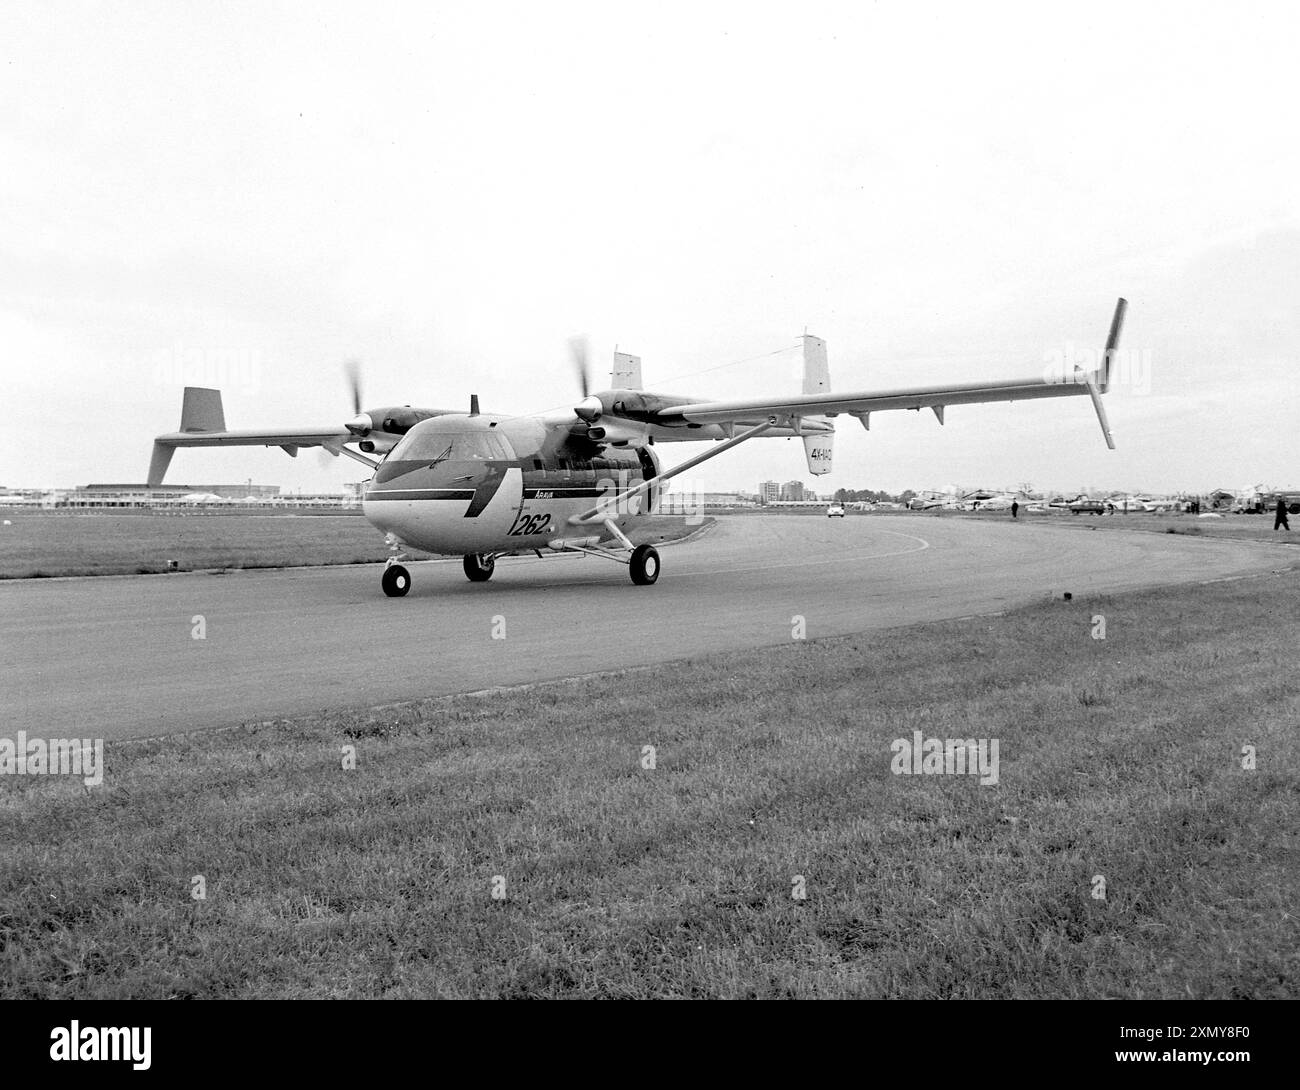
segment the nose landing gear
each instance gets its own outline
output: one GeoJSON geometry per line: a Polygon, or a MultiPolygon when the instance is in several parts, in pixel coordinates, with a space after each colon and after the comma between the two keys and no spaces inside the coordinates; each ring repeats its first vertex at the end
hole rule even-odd
{"type": "Polygon", "coordinates": [[[411,579],[409,571],[400,564],[390,563],[384,570],[381,580],[381,585],[385,594],[390,597],[401,597],[407,594],[411,585],[411,579]]]}

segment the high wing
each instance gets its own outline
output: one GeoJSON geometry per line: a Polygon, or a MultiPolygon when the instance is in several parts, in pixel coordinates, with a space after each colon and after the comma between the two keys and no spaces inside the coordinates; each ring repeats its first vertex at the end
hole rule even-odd
{"type": "Polygon", "coordinates": [[[210,432],[184,431],[157,436],[154,442],[172,446],[199,446],[252,445],[290,447],[330,446],[347,442],[355,438],[345,427],[314,429],[287,429],[276,431],[242,430],[230,430],[210,432]]]}
{"type": "Polygon", "coordinates": [[[335,456],[345,455],[373,469],[380,463],[365,454],[389,451],[413,425],[431,417],[446,414],[448,410],[394,406],[361,411],[359,389],[354,376],[353,387],[355,416],[344,424],[317,428],[298,428],[230,430],[226,428],[220,390],[187,386],[184,391],[180,430],[155,437],[148,479],[150,487],[161,483],[176,448],[218,446],[277,446],[293,457],[302,447],[320,447],[335,456]],[[355,444],[361,451],[355,450],[348,444],[355,444]]]}
{"type": "Polygon", "coordinates": [[[148,477],[150,488],[161,484],[176,448],[183,446],[278,446],[294,457],[301,447],[322,447],[334,455],[345,454],[373,468],[377,463],[355,452],[344,444],[356,438],[345,427],[316,429],[288,429],[275,432],[248,430],[207,432],[185,431],[157,436],[154,441],[148,477]]]}
{"type": "Polygon", "coordinates": [[[1077,367],[1073,375],[1044,376],[985,383],[967,383],[855,392],[822,392],[780,397],[739,399],[681,404],[663,408],[658,415],[662,423],[726,424],[750,421],[758,414],[778,424],[797,426],[798,420],[810,416],[853,415],[868,427],[870,413],[890,410],[932,408],[942,423],[944,407],[951,405],[1085,395],[1091,396],[1108,447],[1114,450],[1114,442],[1100,397],[1109,387],[1111,361],[1118,345],[1127,306],[1125,298],[1118,299],[1101,363],[1095,371],[1085,372],[1077,367]]]}
{"type": "MultiPolygon", "coordinates": [[[[323,428],[279,428],[272,432],[250,428],[232,432],[226,428],[226,414],[221,405],[221,391],[187,385],[181,408],[181,429],[153,439],[153,456],[149,461],[149,487],[161,484],[178,446],[277,446],[296,459],[301,446],[320,446],[336,457],[341,453],[373,469],[378,463],[350,448],[350,442],[359,442],[364,450],[380,449],[375,443],[385,444],[396,438],[374,425],[371,414],[360,415],[347,423],[323,428]]],[[[393,412],[402,416],[403,420],[383,419],[382,424],[405,431],[413,421],[422,419],[438,411],[412,410],[403,406],[403,410],[380,410],[372,414],[382,417],[393,412]]]]}
{"type": "Polygon", "coordinates": [[[211,389],[187,387],[184,392],[180,431],[157,436],[154,441],[148,479],[149,486],[160,485],[177,447],[255,445],[280,447],[294,457],[300,447],[321,446],[335,455],[347,454],[372,466],[376,464],[344,446],[357,437],[346,425],[319,428],[267,430],[226,430],[220,391],[211,389]]]}

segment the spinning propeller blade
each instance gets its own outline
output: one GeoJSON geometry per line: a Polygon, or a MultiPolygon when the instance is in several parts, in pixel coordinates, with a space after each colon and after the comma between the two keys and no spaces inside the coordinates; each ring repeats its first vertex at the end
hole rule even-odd
{"type": "Polygon", "coordinates": [[[361,407],[362,401],[360,364],[354,357],[344,361],[343,369],[350,393],[354,417],[344,425],[348,430],[358,437],[367,437],[375,424],[368,414],[364,414],[361,407]]]}
{"type": "Polygon", "coordinates": [[[354,415],[359,415],[361,411],[361,391],[360,368],[359,362],[355,358],[346,360],[343,366],[345,374],[352,397],[352,406],[354,415]]]}
{"type": "Polygon", "coordinates": [[[579,381],[582,399],[574,409],[575,414],[582,420],[591,424],[600,417],[603,407],[599,399],[592,396],[591,389],[588,344],[584,337],[572,337],[569,342],[570,350],[579,381]]]}
{"type": "Polygon", "coordinates": [[[588,358],[588,343],[585,337],[576,337],[570,337],[569,344],[572,359],[578,376],[582,397],[587,398],[590,393],[590,382],[588,358]]]}

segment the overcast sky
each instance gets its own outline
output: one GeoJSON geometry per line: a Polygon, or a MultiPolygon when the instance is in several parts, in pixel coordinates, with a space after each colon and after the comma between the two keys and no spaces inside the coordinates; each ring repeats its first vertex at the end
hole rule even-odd
{"type": "MultiPolygon", "coordinates": [[[[835,471],[818,489],[1020,484],[1171,489],[1299,484],[1300,198],[1294,4],[1172,4],[664,3],[17,3],[0,7],[0,390],[11,433],[0,457],[0,485],[29,486],[144,480],[152,435],[177,427],[183,384],[222,385],[229,427],[339,424],[351,415],[341,362],[362,360],[366,403],[462,408],[478,392],[487,411],[526,413],[577,400],[565,340],[586,332],[603,373],[615,346],[643,355],[646,386],[707,397],[797,391],[797,354],[771,355],[807,330],[828,339],[833,386],[843,390],[1038,374],[1055,354],[1099,349],[1117,296],[1129,297],[1128,374],[1107,400],[1119,450],[1107,452],[1087,399],[949,409],[943,428],[929,412],[878,414],[869,432],[841,417],[835,471]]],[[[252,448],[234,452],[178,451],[168,479],[180,483],[253,482],[335,491],[364,472],[349,460],[252,448]]],[[[809,478],[798,441],[758,440],[701,468],[691,479],[713,489],[809,478]]],[[[669,464],[699,448],[660,447],[669,464]]]]}

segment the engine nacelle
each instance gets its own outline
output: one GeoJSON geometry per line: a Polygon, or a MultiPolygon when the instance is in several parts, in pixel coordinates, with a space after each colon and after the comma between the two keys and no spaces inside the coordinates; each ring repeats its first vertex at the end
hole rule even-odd
{"type": "Polygon", "coordinates": [[[605,443],[618,446],[641,446],[647,443],[647,429],[632,422],[607,417],[605,422],[589,427],[586,431],[586,437],[594,442],[605,443]]]}

